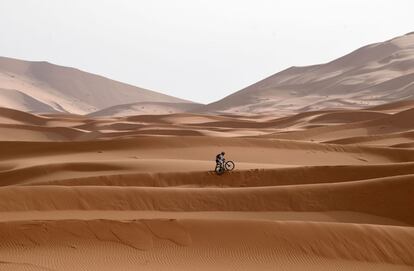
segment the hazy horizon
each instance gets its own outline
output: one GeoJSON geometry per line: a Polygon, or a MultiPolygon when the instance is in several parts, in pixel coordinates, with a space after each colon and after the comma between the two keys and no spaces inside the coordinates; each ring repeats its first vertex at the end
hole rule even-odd
{"type": "Polygon", "coordinates": [[[203,103],[213,102],[277,72],[292,66],[302,66],[322,63],[332,60],[370,43],[379,42],[414,31],[411,11],[414,7],[414,2],[405,0],[389,1],[339,1],[331,2],[316,0],[311,2],[295,0],[283,3],[266,0],[260,1],[192,1],[188,0],[172,1],[102,1],[94,0],[84,1],[76,0],[71,2],[46,0],[39,1],[5,0],[0,3],[0,23],[4,26],[1,30],[0,56],[36,61],[46,61],[59,65],[73,67],[120,81],[181,98],[203,103]]]}

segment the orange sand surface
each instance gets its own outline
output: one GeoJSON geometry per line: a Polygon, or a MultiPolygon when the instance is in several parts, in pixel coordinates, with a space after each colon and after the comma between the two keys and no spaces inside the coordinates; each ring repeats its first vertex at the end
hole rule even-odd
{"type": "Polygon", "coordinates": [[[105,117],[51,114],[38,115],[0,108],[0,270],[388,270],[414,270],[414,109],[405,103],[359,110],[351,109],[316,111],[289,116],[244,116],[187,114],[147,115],[123,117],[105,117]],[[227,159],[235,161],[236,169],[219,176],[214,173],[215,155],[225,150],[227,159]]]}

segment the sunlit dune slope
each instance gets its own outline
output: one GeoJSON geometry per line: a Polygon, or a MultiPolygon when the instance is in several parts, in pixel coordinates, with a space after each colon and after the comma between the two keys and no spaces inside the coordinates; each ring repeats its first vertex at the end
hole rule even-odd
{"type": "Polygon", "coordinates": [[[256,113],[262,114],[275,112],[287,114],[331,108],[351,108],[355,109],[410,99],[414,99],[414,34],[410,33],[387,41],[365,46],[349,54],[328,63],[303,67],[291,67],[226,97],[221,100],[199,108],[196,112],[208,112],[241,114],[256,113]]]}
{"type": "Polygon", "coordinates": [[[414,266],[414,181],[413,110],[408,102],[361,109],[334,109],[304,112],[290,116],[264,115],[259,116],[237,115],[208,115],[189,113],[119,116],[101,116],[52,113],[39,115],[0,107],[0,270],[264,270],[413,270],[414,266]],[[236,169],[219,176],[214,172],[216,154],[225,150],[227,159],[235,160],[236,169]]]}
{"type": "MultiPolygon", "coordinates": [[[[176,98],[152,91],[115,81],[104,77],[81,71],[77,69],[55,65],[47,62],[33,62],[14,59],[10,58],[0,57],[0,106],[31,112],[40,113],[46,113],[61,112],[68,113],[85,114],[113,106],[123,104],[129,104],[132,102],[155,102],[178,103],[185,104],[184,108],[191,102],[176,98]]],[[[177,104],[176,108],[181,108],[177,104]]]]}

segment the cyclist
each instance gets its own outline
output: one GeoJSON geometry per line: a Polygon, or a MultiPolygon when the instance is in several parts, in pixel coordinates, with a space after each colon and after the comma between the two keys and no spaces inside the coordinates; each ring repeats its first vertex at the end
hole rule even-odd
{"type": "Polygon", "coordinates": [[[216,155],[216,165],[221,165],[219,166],[223,165],[223,164],[225,160],[224,156],[225,154],[224,150],[223,152],[220,153],[216,155]]]}

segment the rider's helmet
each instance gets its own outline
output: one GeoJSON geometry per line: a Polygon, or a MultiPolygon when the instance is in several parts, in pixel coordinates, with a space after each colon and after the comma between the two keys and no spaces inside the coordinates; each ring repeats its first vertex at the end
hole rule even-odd
{"type": "Polygon", "coordinates": [[[221,152],[222,155],[226,155],[225,154],[224,150],[223,152],[221,152]]]}

